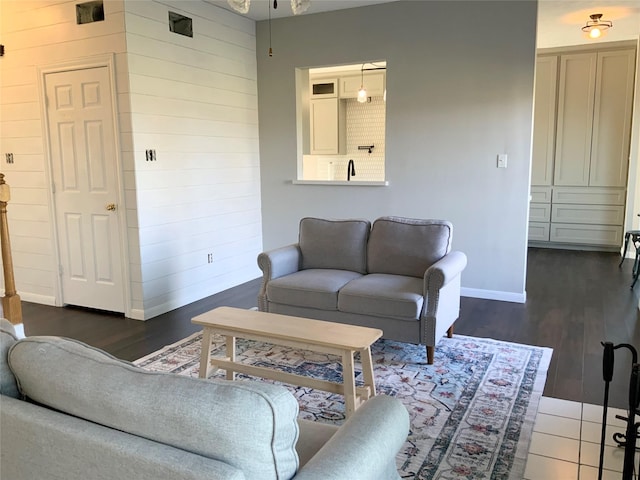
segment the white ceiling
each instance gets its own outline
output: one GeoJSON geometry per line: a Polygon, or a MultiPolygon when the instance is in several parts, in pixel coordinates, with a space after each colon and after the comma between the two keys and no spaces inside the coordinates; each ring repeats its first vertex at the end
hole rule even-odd
{"type": "MultiPolygon", "coordinates": [[[[310,0],[310,7],[303,15],[364,6],[390,2],[396,0],[310,0]]],[[[245,16],[257,21],[269,19],[269,0],[250,0],[250,5],[249,12],[245,16]]],[[[273,10],[273,0],[271,0],[271,19],[293,16],[291,8],[291,0],[277,0],[278,8],[273,10]]],[[[226,0],[204,0],[208,3],[220,6],[229,10],[233,11],[226,0]]]]}
{"type": "MultiPolygon", "coordinates": [[[[640,36],[640,1],[616,0],[585,1],[562,0],[539,0],[538,11],[538,48],[544,48],[594,42],[585,38],[580,29],[587,22],[591,13],[603,13],[603,19],[613,21],[613,26],[600,41],[612,41],[636,39],[640,36]]],[[[391,2],[395,0],[311,0],[311,5],[303,15],[391,2]]],[[[251,0],[249,12],[246,16],[257,21],[269,19],[269,0],[251,0]]],[[[271,8],[271,19],[292,16],[290,0],[278,0],[278,9],[271,8]]],[[[206,0],[207,2],[232,11],[226,0],[206,0]]],[[[428,0],[413,0],[417,1],[430,1],[428,0]]]]}

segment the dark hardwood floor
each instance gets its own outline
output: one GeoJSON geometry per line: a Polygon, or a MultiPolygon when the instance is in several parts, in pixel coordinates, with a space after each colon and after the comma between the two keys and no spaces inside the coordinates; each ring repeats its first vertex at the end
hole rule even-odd
{"type": "MultiPolygon", "coordinates": [[[[622,268],[618,268],[620,257],[614,253],[529,248],[526,303],[522,304],[462,297],[460,318],[455,325],[455,333],[554,348],[544,392],[546,396],[594,404],[603,404],[604,382],[602,378],[602,341],[610,341],[615,344],[628,343],[640,349],[638,301],[639,282],[634,291],[630,290],[632,260],[627,259],[622,268]]],[[[57,335],[71,337],[107,351],[117,357],[127,360],[134,360],[187,336],[199,329],[190,323],[192,317],[218,306],[226,305],[244,308],[255,306],[260,280],[257,279],[143,322],[124,318],[120,315],[71,307],[59,308],[24,302],[22,307],[26,335],[57,335]]],[[[632,359],[627,349],[616,349],[614,377],[610,387],[610,406],[625,409],[628,405],[628,388],[632,359]]]]}

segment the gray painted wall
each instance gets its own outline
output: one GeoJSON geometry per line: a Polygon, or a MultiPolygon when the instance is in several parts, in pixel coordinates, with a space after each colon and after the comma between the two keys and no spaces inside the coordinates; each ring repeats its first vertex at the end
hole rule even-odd
{"type": "Polygon", "coordinates": [[[281,19],[272,22],[273,57],[268,57],[269,23],[257,22],[257,45],[263,239],[265,250],[297,241],[298,220],[306,215],[333,218],[359,217],[372,220],[383,215],[446,219],[454,222],[454,249],[466,252],[469,262],[462,279],[464,296],[520,301],[525,299],[526,257],[537,5],[535,1],[503,2],[465,1],[408,1],[281,19]],[[386,187],[292,185],[291,180],[296,177],[295,68],[370,61],[387,60],[386,187]],[[497,154],[508,153],[508,169],[497,169],[497,154]]]}

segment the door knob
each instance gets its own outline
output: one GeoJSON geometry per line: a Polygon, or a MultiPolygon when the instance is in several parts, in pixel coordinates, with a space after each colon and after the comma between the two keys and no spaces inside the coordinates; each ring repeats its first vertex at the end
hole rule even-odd
{"type": "Polygon", "coordinates": [[[117,207],[116,208],[116,204],[112,203],[108,203],[105,208],[109,211],[115,211],[117,207]]]}

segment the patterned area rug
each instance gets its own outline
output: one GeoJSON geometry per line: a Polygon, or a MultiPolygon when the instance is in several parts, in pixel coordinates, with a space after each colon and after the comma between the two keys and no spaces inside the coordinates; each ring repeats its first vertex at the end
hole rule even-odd
{"type": "MultiPolygon", "coordinates": [[[[375,380],[378,393],[394,396],[402,401],[410,413],[411,429],[407,441],[396,458],[400,477],[409,479],[468,480],[521,480],[523,476],[533,425],[552,353],[551,349],[456,335],[451,339],[443,338],[436,348],[434,365],[426,365],[425,347],[379,339],[372,347],[375,380]]],[[[330,355],[238,339],[237,344],[237,358],[245,363],[278,368],[291,372],[334,381],[341,379],[341,365],[338,358],[330,355]]],[[[197,333],[134,362],[145,369],[198,377],[201,335],[197,333]]],[[[343,396],[307,388],[286,385],[299,400],[301,418],[337,424],[344,422],[343,396]]],[[[215,356],[224,356],[224,338],[216,336],[211,344],[215,356]]],[[[220,370],[211,376],[224,377],[224,371],[220,370]]],[[[239,378],[256,378],[238,374],[239,378]]]]}

